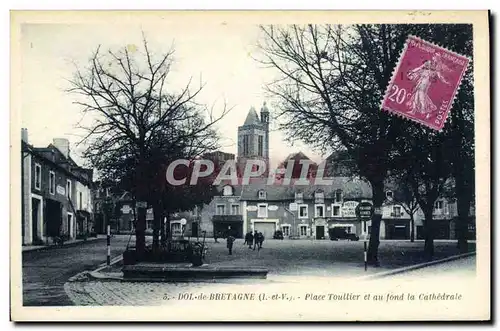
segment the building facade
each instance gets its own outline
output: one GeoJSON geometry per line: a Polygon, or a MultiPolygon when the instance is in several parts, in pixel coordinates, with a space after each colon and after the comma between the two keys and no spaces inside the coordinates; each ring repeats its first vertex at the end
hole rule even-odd
{"type": "Polygon", "coordinates": [[[59,138],[54,139],[52,144],[45,148],[38,148],[29,144],[27,130],[23,128],[21,145],[22,171],[22,236],[24,245],[41,244],[49,243],[50,238],[64,236],[68,239],[74,239],[93,234],[93,206],[91,192],[93,171],[77,165],[70,155],[70,147],[67,139],[59,138]]]}

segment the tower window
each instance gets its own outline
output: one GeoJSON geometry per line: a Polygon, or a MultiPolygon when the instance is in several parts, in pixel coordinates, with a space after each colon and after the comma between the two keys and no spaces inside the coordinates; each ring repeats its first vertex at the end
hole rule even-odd
{"type": "Polygon", "coordinates": [[[250,139],[249,135],[244,135],[243,138],[243,154],[245,155],[249,155],[250,149],[250,139]]]}
{"type": "Polygon", "coordinates": [[[258,156],[263,156],[263,136],[259,135],[258,138],[258,156]]]}

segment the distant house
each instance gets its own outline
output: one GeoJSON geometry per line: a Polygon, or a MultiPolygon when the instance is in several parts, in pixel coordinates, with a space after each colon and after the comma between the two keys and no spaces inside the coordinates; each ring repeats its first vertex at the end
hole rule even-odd
{"type": "Polygon", "coordinates": [[[30,145],[28,141],[28,133],[26,129],[22,129],[21,155],[22,161],[22,216],[23,224],[22,229],[23,245],[48,243],[50,237],[66,236],[71,239],[90,234],[93,230],[93,206],[91,192],[93,171],[79,166],[70,156],[70,146],[68,140],[63,138],[55,138],[50,146],[41,148],[30,145]]]}
{"type": "Polygon", "coordinates": [[[371,201],[371,190],[368,184],[360,180],[345,177],[333,178],[333,185],[268,185],[264,182],[260,183],[254,182],[247,185],[233,186],[229,184],[224,184],[219,187],[220,194],[213,199],[211,203],[203,208],[201,218],[201,228],[211,236],[215,233],[220,236],[230,231],[238,238],[243,238],[246,232],[256,230],[262,232],[266,238],[271,238],[276,230],[281,230],[285,237],[328,239],[328,230],[335,227],[343,227],[349,232],[360,234],[363,230],[360,221],[356,219],[355,208],[360,201],[371,201]]]}

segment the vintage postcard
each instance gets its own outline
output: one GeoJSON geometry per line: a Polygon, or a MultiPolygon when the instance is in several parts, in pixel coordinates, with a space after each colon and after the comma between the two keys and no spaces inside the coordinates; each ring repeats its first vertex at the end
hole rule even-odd
{"type": "Polygon", "coordinates": [[[490,237],[490,142],[489,13],[485,11],[327,11],[278,12],[194,11],[12,11],[11,20],[11,320],[20,321],[485,321],[491,320],[490,237]]]}

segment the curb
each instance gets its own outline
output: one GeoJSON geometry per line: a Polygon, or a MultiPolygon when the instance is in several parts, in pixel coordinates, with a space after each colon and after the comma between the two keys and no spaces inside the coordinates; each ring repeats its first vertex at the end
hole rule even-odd
{"type": "Polygon", "coordinates": [[[90,239],[87,239],[85,242],[84,240],[68,243],[61,246],[57,245],[51,245],[43,246],[36,248],[25,250],[22,251],[23,254],[33,252],[49,250],[65,248],[66,247],[71,247],[76,246],[82,244],[98,241],[102,240],[106,240],[106,238],[94,238],[90,239]]]}
{"type": "Polygon", "coordinates": [[[470,252],[456,255],[441,259],[431,261],[409,266],[387,271],[377,273],[360,277],[356,279],[363,280],[368,280],[382,278],[394,275],[411,271],[423,268],[434,265],[452,261],[471,256],[476,255],[476,251],[470,252]]]}

